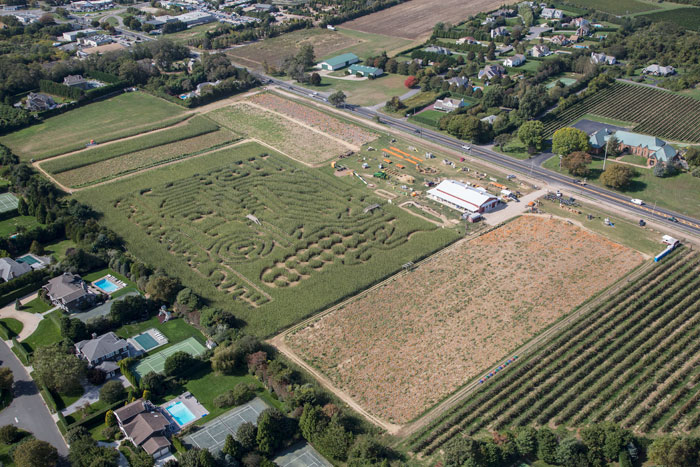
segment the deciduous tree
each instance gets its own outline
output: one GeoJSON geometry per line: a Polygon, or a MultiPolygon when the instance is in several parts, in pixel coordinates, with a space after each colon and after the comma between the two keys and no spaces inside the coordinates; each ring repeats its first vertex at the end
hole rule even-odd
{"type": "Polygon", "coordinates": [[[592,161],[591,157],[588,153],[580,151],[576,151],[562,157],[562,165],[571,175],[578,176],[587,176],[589,173],[589,167],[592,161]]]}
{"type": "Polygon", "coordinates": [[[517,134],[522,143],[528,147],[532,147],[541,151],[544,140],[544,126],[539,120],[525,121],[520,127],[517,134]]]}
{"type": "Polygon", "coordinates": [[[555,154],[566,155],[576,151],[587,151],[589,144],[588,137],[586,133],[576,128],[568,127],[557,130],[554,134],[552,140],[552,149],[555,154]]]}
{"type": "Polygon", "coordinates": [[[617,189],[623,189],[629,186],[635,174],[633,170],[629,167],[621,164],[611,163],[602,174],[600,178],[603,184],[609,187],[617,189]]]}

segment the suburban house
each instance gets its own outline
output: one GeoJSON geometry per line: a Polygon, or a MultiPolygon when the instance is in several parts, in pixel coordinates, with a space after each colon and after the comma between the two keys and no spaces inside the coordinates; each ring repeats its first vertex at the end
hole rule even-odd
{"type": "Polygon", "coordinates": [[[358,74],[364,77],[377,77],[383,75],[383,70],[380,68],[368,66],[353,64],[348,69],[351,74],[358,74]]]}
{"type": "Polygon", "coordinates": [[[620,130],[615,132],[605,129],[592,133],[589,137],[589,141],[592,148],[599,153],[603,153],[607,142],[613,134],[619,140],[619,149],[646,158],[649,165],[654,165],[658,162],[669,162],[678,159],[678,151],[672,146],[666,142],[654,136],[644,135],[620,130]]]}
{"type": "Polygon", "coordinates": [[[536,57],[544,57],[552,54],[551,50],[550,49],[547,45],[542,44],[538,44],[534,46],[533,47],[530,52],[531,56],[536,57]]]}
{"type": "Polygon", "coordinates": [[[88,286],[79,275],[68,272],[64,272],[63,274],[52,279],[42,288],[46,293],[48,297],[54,305],[59,307],[66,311],[73,311],[85,308],[90,305],[95,301],[96,295],[89,291],[88,286]]]}
{"type": "Polygon", "coordinates": [[[40,111],[49,110],[55,108],[57,105],[53,98],[47,95],[40,93],[36,93],[30,92],[26,98],[25,109],[32,111],[40,111]]]}
{"type": "Polygon", "coordinates": [[[502,77],[505,73],[505,69],[500,65],[486,65],[483,69],[479,71],[478,76],[479,79],[483,79],[487,80],[492,79],[495,77],[502,77]]]}
{"type": "Polygon", "coordinates": [[[22,262],[18,262],[10,258],[5,257],[0,259],[0,277],[6,282],[21,276],[27,273],[32,271],[33,269],[30,265],[22,262]]]}
{"type": "Polygon", "coordinates": [[[434,104],[433,109],[443,111],[450,112],[459,108],[467,106],[463,99],[459,100],[451,98],[445,98],[443,99],[437,99],[434,104]]]}
{"type": "Polygon", "coordinates": [[[68,75],[63,79],[63,84],[70,87],[77,87],[84,90],[89,89],[91,87],[87,80],[84,79],[82,75],[68,75]]]}
{"type": "Polygon", "coordinates": [[[676,70],[671,66],[661,66],[657,64],[647,66],[648,67],[644,68],[643,73],[652,75],[657,76],[669,76],[675,74],[676,70]]]}
{"type": "Polygon", "coordinates": [[[526,57],[522,54],[516,54],[515,56],[509,57],[504,60],[503,65],[509,67],[516,67],[521,65],[526,61],[526,57]]]}
{"type": "Polygon", "coordinates": [[[480,121],[488,123],[492,125],[498,117],[497,115],[493,114],[491,115],[490,115],[480,119],[480,121]]]}
{"type": "Polygon", "coordinates": [[[454,84],[457,86],[465,86],[465,87],[469,85],[469,81],[468,77],[462,76],[458,76],[460,77],[454,77],[447,80],[447,81],[450,85],[454,84]]]}
{"type": "Polygon", "coordinates": [[[509,31],[504,27],[500,26],[495,28],[490,31],[490,37],[493,38],[499,37],[501,36],[505,36],[509,35],[509,31]]]}
{"type": "Polygon", "coordinates": [[[436,54],[445,55],[451,55],[451,51],[448,49],[444,47],[438,46],[430,46],[425,48],[425,52],[436,53],[436,54]]]}
{"type": "Polygon", "coordinates": [[[591,55],[591,62],[595,64],[601,64],[614,65],[616,62],[616,58],[613,56],[609,56],[605,54],[601,53],[596,53],[592,52],[591,55]]]}
{"type": "Polygon", "coordinates": [[[473,37],[469,36],[468,37],[464,37],[457,40],[456,43],[457,45],[470,44],[478,44],[478,40],[477,42],[473,37]]]}
{"type": "Polygon", "coordinates": [[[114,411],[120,429],[128,440],[136,446],[140,446],[155,459],[162,457],[170,453],[171,441],[167,438],[171,424],[162,412],[148,401],[140,399],[114,411]]]}
{"type": "Polygon", "coordinates": [[[581,38],[591,35],[590,25],[582,25],[577,28],[575,35],[579,36],[581,38]]]}
{"type": "Polygon", "coordinates": [[[321,62],[317,64],[317,68],[324,70],[328,70],[333,71],[346,67],[352,64],[358,63],[360,61],[358,56],[352,53],[346,53],[331,58],[325,61],[321,62]]]}
{"type": "Polygon", "coordinates": [[[469,186],[461,182],[453,180],[444,180],[434,188],[430,189],[427,193],[429,198],[462,212],[475,212],[482,213],[491,210],[496,207],[499,201],[497,197],[488,193],[484,190],[479,190],[469,186]]]}
{"type": "Polygon", "coordinates": [[[117,361],[129,356],[128,345],[127,341],[118,337],[114,332],[109,332],[100,336],[93,335],[91,339],[81,341],[75,344],[78,356],[87,361],[90,366],[95,366],[105,361],[117,361]]]}
{"type": "Polygon", "coordinates": [[[516,11],[512,9],[503,9],[503,8],[490,13],[490,16],[495,18],[502,17],[512,17],[516,15],[516,11]]]}
{"type": "Polygon", "coordinates": [[[563,35],[554,35],[556,36],[552,36],[550,40],[553,44],[557,45],[562,46],[569,44],[571,42],[567,36],[563,35]]]}
{"type": "Polygon", "coordinates": [[[541,10],[540,16],[543,18],[550,19],[554,19],[561,20],[564,16],[562,10],[555,9],[551,8],[545,8],[541,10]]]}

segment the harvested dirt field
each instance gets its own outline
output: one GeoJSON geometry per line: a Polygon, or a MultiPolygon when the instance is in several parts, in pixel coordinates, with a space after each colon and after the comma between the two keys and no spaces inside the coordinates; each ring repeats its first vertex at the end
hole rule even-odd
{"type": "Polygon", "coordinates": [[[324,374],[370,413],[392,423],[405,423],[415,418],[469,380],[496,365],[521,345],[594,294],[618,280],[643,260],[637,252],[565,222],[533,216],[522,216],[491,232],[448,249],[412,272],[366,294],[288,336],[286,342],[297,354],[324,374]]]}
{"type": "Polygon", "coordinates": [[[498,8],[504,2],[495,0],[446,0],[437,4],[432,0],[411,0],[405,3],[353,20],[342,25],[347,28],[370,33],[376,33],[409,39],[414,39],[429,35],[436,23],[441,22],[454,24],[465,19],[469,16],[484,11],[488,11],[498,8]]]}

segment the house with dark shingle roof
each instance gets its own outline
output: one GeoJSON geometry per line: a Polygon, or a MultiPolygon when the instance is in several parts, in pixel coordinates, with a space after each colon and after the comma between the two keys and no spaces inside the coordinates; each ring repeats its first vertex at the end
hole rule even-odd
{"type": "Polygon", "coordinates": [[[89,290],[87,285],[79,275],[68,272],[63,272],[65,273],[50,280],[43,288],[52,303],[66,311],[74,311],[86,308],[94,303],[96,296],[89,290]]]}
{"type": "Polygon", "coordinates": [[[95,366],[105,361],[117,361],[129,356],[128,345],[127,341],[118,337],[114,332],[109,332],[98,337],[94,335],[92,339],[80,341],[75,346],[79,356],[87,361],[91,366],[95,366]]]}
{"type": "Polygon", "coordinates": [[[120,429],[124,434],[134,445],[142,447],[150,455],[156,459],[169,454],[171,443],[167,436],[171,430],[171,423],[159,409],[153,406],[150,402],[140,399],[114,411],[120,429]]]}
{"type": "Polygon", "coordinates": [[[6,258],[0,258],[0,277],[6,282],[21,276],[27,273],[32,271],[32,267],[27,264],[22,262],[18,262],[10,258],[4,257],[6,258]]]}

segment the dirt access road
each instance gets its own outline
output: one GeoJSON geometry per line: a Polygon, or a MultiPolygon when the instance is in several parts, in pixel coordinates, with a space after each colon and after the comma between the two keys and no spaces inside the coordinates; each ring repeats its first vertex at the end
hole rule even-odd
{"type": "Polygon", "coordinates": [[[445,0],[437,4],[432,0],[411,0],[401,4],[342,24],[343,27],[364,32],[380,34],[408,39],[428,38],[436,23],[441,22],[454,24],[465,19],[469,16],[480,12],[494,10],[504,3],[499,0],[445,0]]]}

